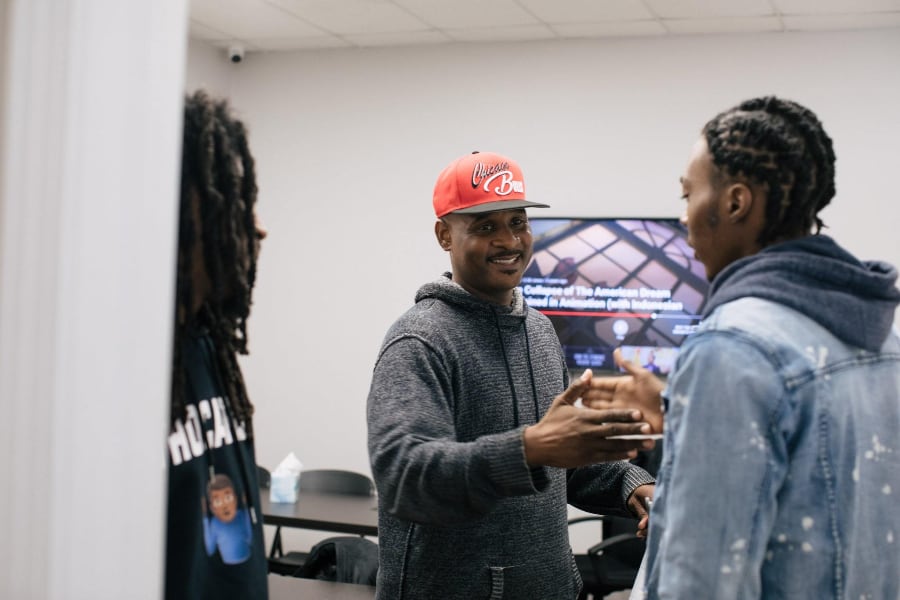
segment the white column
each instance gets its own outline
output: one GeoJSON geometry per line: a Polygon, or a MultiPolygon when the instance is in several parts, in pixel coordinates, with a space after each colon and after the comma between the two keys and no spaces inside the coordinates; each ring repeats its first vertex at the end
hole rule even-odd
{"type": "Polygon", "coordinates": [[[187,29],[187,0],[0,0],[0,123],[0,597],[22,599],[161,598],[163,565],[170,352],[184,67],[187,29]]]}

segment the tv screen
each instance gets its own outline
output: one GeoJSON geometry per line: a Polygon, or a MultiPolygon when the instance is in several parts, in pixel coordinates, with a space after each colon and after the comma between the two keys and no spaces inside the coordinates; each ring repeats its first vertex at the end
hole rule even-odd
{"type": "Polygon", "coordinates": [[[590,367],[596,372],[616,372],[612,351],[619,346],[626,357],[665,377],[672,368],[680,346],[697,325],[708,287],[704,268],[688,245],[686,229],[674,218],[570,218],[529,216],[534,242],[534,256],[522,280],[521,287],[526,303],[550,317],[561,343],[568,367],[574,374],[590,367]]]}

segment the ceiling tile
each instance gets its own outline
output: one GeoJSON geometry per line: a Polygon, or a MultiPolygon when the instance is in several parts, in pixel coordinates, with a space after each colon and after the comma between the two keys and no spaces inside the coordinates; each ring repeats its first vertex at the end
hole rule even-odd
{"type": "Polygon", "coordinates": [[[227,38],[229,39],[211,40],[207,41],[209,45],[221,49],[222,55],[222,59],[226,60],[230,63],[228,59],[230,49],[234,46],[239,46],[245,51],[245,55],[253,53],[262,50],[262,48],[245,40],[235,40],[235,38],[227,38]]]}
{"type": "Polygon", "coordinates": [[[828,30],[830,31],[841,30],[874,29],[881,28],[900,28],[900,12],[888,13],[847,15],[782,16],[787,31],[809,30],[816,31],[828,30]]]}
{"type": "Polygon", "coordinates": [[[658,20],[641,20],[639,21],[625,21],[619,22],[564,24],[552,25],[552,29],[561,37],[566,38],[621,37],[650,35],[665,35],[667,31],[658,20]]]}
{"type": "Polygon", "coordinates": [[[456,41],[477,42],[518,41],[540,40],[553,39],[557,37],[548,27],[541,25],[539,26],[504,27],[477,29],[461,29],[447,30],[446,33],[456,41]]]}
{"type": "Polygon", "coordinates": [[[742,18],[700,19],[676,19],[666,20],[662,23],[671,33],[680,34],[742,33],[783,31],[784,27],[779,17],[744,17],[742,18]]]}
{"type": "Polygon", "coordinates": [[[397,46],[412,45],[429,45],[447,43],[452,41],[448,36],[441,32],[437,31],[425,31],[421,32],[388,33],[378,34],[371,34],[349,35],[345,38],[352,44],[362,47],[397,46]]]}
{"type": "Polygon", "coordinates": [[[190,10],[191,19],[199,24],[240,39],[253,38],[306,36],[321,35],[322,31],[272,5],[262,0],[192,0],[190,10]]]}
{"type": "Polygon", "coordinates": [[[835,13],[847,14],[879,12],[900,11],[900,0],[772,0],[773,4],[777,10],[786,15],[813,15],[835,13]]]}
{"type": "Polygon", "coordinates": [[[645,3],[655,15],[664,18],[706,18],[752,16],[769,16],[775,14],[769,0],[644,0],[645,3]]]}
{"type": "Polygon", "coordinates": [[[394,0],[394,2],[433,27],[441,29],[458,29],[469,28],[480,29],[490,27],[506,27],[520,25],[536,25],[539,21],[513,0],[394,0]]]}
{"type": "Polygon", "coordinates": [[[258,50],[271,52],[276,51],[304,50],[317,49],[342,48],[352,47],[352,44],[336,36],[328,35],[308,37],[274,38],[248,40],[248,44],[252,45],[258,50]]]}
{"type": "Polygon", "coordinates": [[[267,0],[296,15],[301,15],[304,20],[328,32],[339,34],[364,34],[389,32],[422,31],[429,29],[428,25],[396,4],[390,2],[375,0],[267,0]]]}
{"type": "Polygon", "coordinates": [[[229,37],[229,34],[213,29],[195,21],[191,20],[189,23],[189,36],[194,39],[199,39],[208,41],[213,40],[225,39],[229,37]]]}
{"type": "Polygon", "coordinates": [[[544,22],[552,24],[565,23],[573,24],[589,22],[626,21],[648,20],[654,18],[641,0],[518,0],[518,3],[544,22]]]}
{"type": "Polygon", "coordinates": [[[225,47],[232,43],[244,44],[248,50],[263,49],[268,51],[335,47],[433,44],[445,41],[479,42],[660,35],[664,34],[745,33],[787,30],[839,30],[900,27],[900,0],[190,0],[190,36],[225,47]]]}

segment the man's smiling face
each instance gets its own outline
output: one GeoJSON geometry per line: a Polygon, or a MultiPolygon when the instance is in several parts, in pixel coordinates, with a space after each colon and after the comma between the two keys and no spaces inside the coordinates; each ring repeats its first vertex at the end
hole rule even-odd
{"type": "Polygon", "coordinates": [[[460,214],[448,214],[436,224],[436,234],[442,247],[450,252],[453,279],[474,296],[495,304],[506,306],[511,303],[513,290],[520,284],[522,276],[532,257],[532,236],[525,209],[509,209],[474,215],[460,214]]]}

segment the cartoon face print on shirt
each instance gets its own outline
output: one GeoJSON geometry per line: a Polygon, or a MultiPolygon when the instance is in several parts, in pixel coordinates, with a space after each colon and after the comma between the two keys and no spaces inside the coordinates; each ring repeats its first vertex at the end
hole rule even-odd
{"type": "Polygon", "coordinates": [[[223,474],[216,474],[207,485],[207,496],[202,500],[204,513],[207,511],[207,503],[212,516],[207,515],[203,520],[205,545],[207,554],[211,556],[218,550],[224,564],[239,564],[249,559],[252,548],[252,530],[251,521],[247,509],[239,507],[237,494],[231,478],[223,474]]]}
{"type": "Polygon", "coordinates": [[[229,523],[234,519],[237,513],[237,500],[233,488],[228,487],[223,489],[211,489],[209,493],[209,502],[213,515],[223,523],[229,523]]]}

